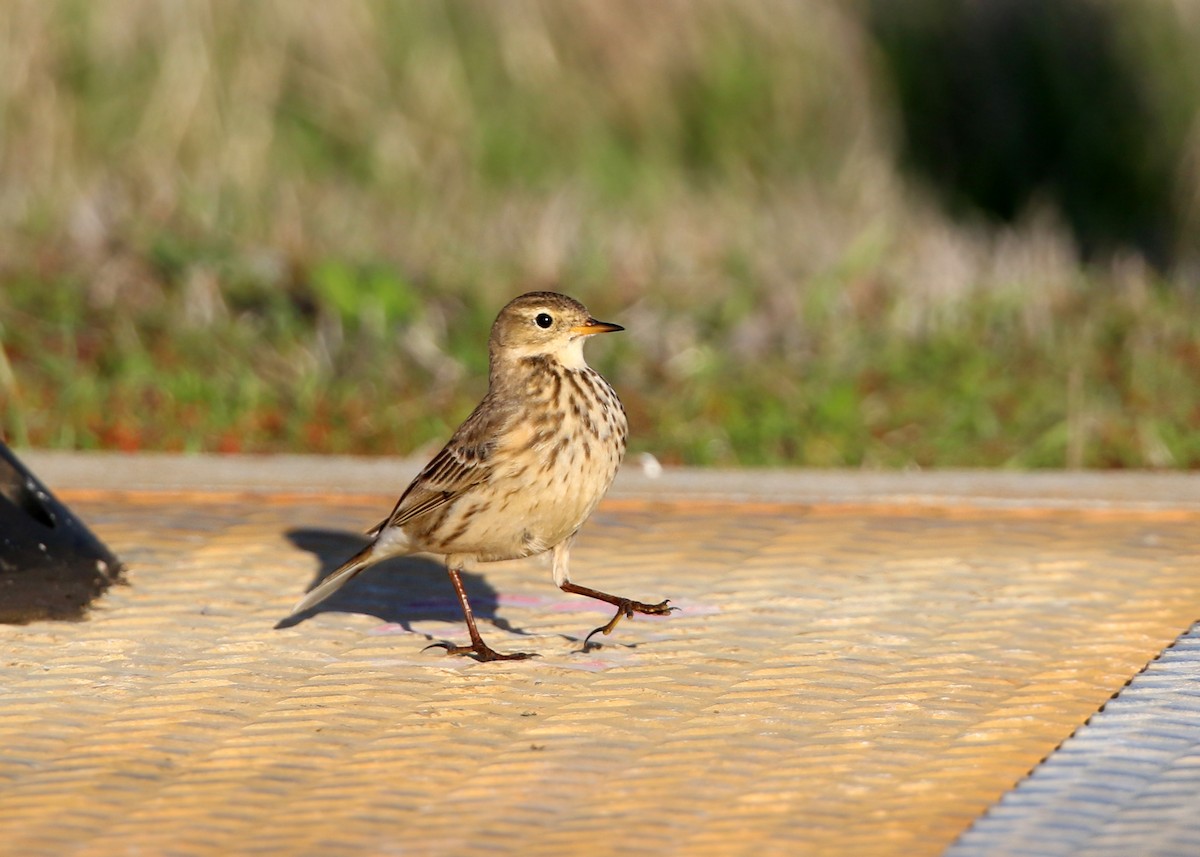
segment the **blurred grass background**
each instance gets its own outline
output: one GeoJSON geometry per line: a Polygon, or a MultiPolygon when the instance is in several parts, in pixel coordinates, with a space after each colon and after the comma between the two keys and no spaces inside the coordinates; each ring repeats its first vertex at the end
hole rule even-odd
{"type": "Polygon", "coordinates": [[[66,448],[408,454],[442,441],[486,389],[486,331],[502,303],[528,288],[562,289],[629,331],[591,346],[588,357],[618,388],[633,422],[633,446],[668,463],[877,467],[1200,467],[1200,330],[1196,281],[1200,266],[1200,6],[1193,2],[728,0],[436,2],[233,0],[31,0],[0,5],[0,434],[13,445],[66,448]]]}

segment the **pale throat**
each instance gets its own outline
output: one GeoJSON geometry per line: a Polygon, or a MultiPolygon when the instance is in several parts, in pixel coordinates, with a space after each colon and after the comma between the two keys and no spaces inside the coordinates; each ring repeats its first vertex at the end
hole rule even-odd
{"type": "Polygon", "coordinates": [[[555,354],[556,358],[564,368],[571,370],[580,370],[587,367],[583,354],[583,344],[585,336],[577,336],[569,340],[566,345],[555,354]]]}

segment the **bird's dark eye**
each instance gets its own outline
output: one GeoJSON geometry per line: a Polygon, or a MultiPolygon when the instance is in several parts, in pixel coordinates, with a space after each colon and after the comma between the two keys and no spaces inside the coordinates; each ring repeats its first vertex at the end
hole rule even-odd
{"type": "Polygon", "coordinates": [[[550,314],[544,312],[539,314],[535,317],[535,321],[538,326],[544,329],[550,328],[553,323],[553,319],[550,314]]]}

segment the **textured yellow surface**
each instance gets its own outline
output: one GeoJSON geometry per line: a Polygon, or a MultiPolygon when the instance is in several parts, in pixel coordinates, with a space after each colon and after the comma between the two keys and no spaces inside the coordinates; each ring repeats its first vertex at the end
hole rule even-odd
{"type": "Polygon", "coordinates": [[[357,535],[391,508],[392,496],[320,498],[206,494],[63,492],[63,497],[128,564],[131,586],[111,590],[86,622],[0,628],[0,850],[15,854],[856,854],[935,855],[1197,617],[1200,532],[1194,512],[964,511],[892,507],[607,503],[585,529],[572,557],[575,581],[646,601],[669,597],[681,610],[668,618],[627,619],[598,652],[579,654],[579,640],[609,614],[582,598],[561,594],[538,560],[482,565],[467,580],[486,640],[498,650],[538,650],[534,661],[480,664],[421,649],[431,641],[466,639],[448,581],[439,566],[420,558],[387,564],[365,575],[311,617],[289,627],[274,627],[317,575],[355,550],[357,535]]]}

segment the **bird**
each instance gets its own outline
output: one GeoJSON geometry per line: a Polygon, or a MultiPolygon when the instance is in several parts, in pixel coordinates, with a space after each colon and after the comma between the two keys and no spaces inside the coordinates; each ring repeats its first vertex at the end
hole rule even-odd
{"type": "Polygon", "coordinates": [[[518,660],[536,656],[531,652],[499,653],[483,642],[460,576],[468,561],[491,562],[551,553],[553,582],[563,591],[602,601],[617,608],[611,620],[585,636],[583,647],[586,652],[595,633],[609,634],[623,617],[670,614],[669,601],[645,603],[572,583],[569,572],[569,553],[573,541],[612,483],[627,447],[628,416],[615,391],[584,359],[583,342],[595,334],[623,331],[623,326],[594,319],[582,303],[558,292],[534,291],[517,296],[501,309],[490,331],[488,391],[480,403],[401,495],[390,515],[369,531],[370,543],[312,589],[292,610],[292,616],[314,607],[373,564],[392,557],[421,552],[442,554],[468,630],[470,644],[432,643],[453,655],[467,655],[479,661],[518,660]]]}

